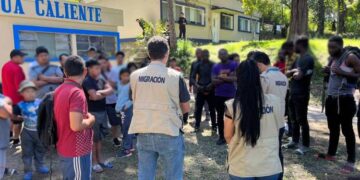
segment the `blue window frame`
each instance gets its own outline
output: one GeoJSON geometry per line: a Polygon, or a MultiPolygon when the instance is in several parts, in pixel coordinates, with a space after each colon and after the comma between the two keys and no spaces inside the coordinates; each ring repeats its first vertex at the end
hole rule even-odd
{"type": "MultiPolygon", "coordinates": [[[[63,35],[71,35],[73,34],[78,36],[79,35],[98,36],[109,37],[113,37],[115,40],[116,44],[115,51],[119,51],[121,46],[120,43],[120,33],[118,32],[99,31],[89,30],[74,29],[62,28],[46,27],[38,26],[18,25],[13,25],[13,29],[14,45],[15,49],[21,49],[21,33],[24,32],[45,33],[55,34],[57,33],[63,35]]],[[[27,62],[30,62],[34,60],[34,57],[28,57],[24,60],[27,62]]],[[[56,55],[51,57],[51,61],[58,61],[56,55]]]]}

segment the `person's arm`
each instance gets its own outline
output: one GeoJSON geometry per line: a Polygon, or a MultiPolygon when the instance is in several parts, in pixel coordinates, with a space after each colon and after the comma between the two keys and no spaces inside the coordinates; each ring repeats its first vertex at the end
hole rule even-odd
{"type": "Polygon", "coordinates": [[[231,73],[229,76],[225,77],[219,77],[219,79],[223,81],[228,83],[232,83],[236,81],[237,78],[236,77],[235,73],[231,73]]]}
{"type": "Polygon", "coordinates": [[[227,116],[225,116],[224,123],[224,137],[228,145],[231,141],[234,135],[235,129],[235,127],[233,119],[227,116]]]}
{"type": "Polygon", "coordinates": [[[303,59],[299,62],[299,66],[297,70],[293,75],[293,76],[296,80],[300,80],[309,75],[312,74],[314,65],[314,61],[312,57],[311,58],[310,56],[303,59]]]}
{"type": "Polygon", "coordinates": [[[89,81],[85,80],[83,83],[83,86],[85,93],[86,91],[89,96],[89,99],[93,101],[101,100],[105,98],[105,96],[104,96],[100,93],[99,93],[96,91],[96,87],[93,86],[96,86],[89,81]]]}
{"type": "Polygon", "coordinates": [[[10,98],[6,97],[2,98],[0,100],[1,101],[3,102],[0,102],[0,120],[5,120],[10,118],[12,114],[13,109],[12,108],[12,102],[10,98]]]}
{"type": "Polygon", "coordinates": [[[215,64],[212,70],[212,84],[216,85],[214,86],[224,83],[224,81],[220,79],[219,79],[218,75],[219,77],[219,73],[217,71],[216,66],[215,64]]]}
{"type": "Polygon", "coordinates": [[[189,103],[190,99],[190,95],[188,90],[186,86],[186,84],[183,78],[181,78],[183,77],[179,78],[179,91],[180,107],[181,109],[183,114],[188,113],[190,110],[190,105],[189,103]]]}
{"type": "Polygon", "coordinates": [[[198,73],[199,65],[195,66],[195,67],[191,69],[191,73],[190,76],[191,74],[190,79],[190,88],[193,86],[195,86],[196,88],[197,84],[196,77],[198,73]]]}
{"type": "Polygon", "coordinates": [[[95,121],[95,117],[91,114],[89,112],[85,118],[81,112],[70,112],[70,129],[75,132],[77,132],[81,131],[85,129],[88,129],[92,127],[95,121]]]}
{"type": "Polygon", "coordinates": [[[107,82],[106,81],[105,88],[105,89],[97,91],[97,93],[99,93],[104,96],[107,96],[113,93],[114,93],[113,89],[109,83],[107,82]]]}
{"type": "Polygon", "coordinates": [[[337,74],[343,76],[353,78],[359,78],[360,76],[360,62],[359,58],[355,55],[354,54],[350,54],[345,61],[348,66],[353,67],[354,71],[352,72],[346,72],[342,70],[338,67],[332,67],[332,71],[337,74]]]}
{"type": "Polygon", "coordinates": [[[39,79],[39,75],[35,70],[33,67],[31,70],[30,68],[29,74],[29,78],[36,86],[36,87],[40,88],[49,83],[46,83],[48,82],[39,79]]]}
{"type": "Polygon", "coordinates": [[[63,82],[64,80],[63,76],[59,77],[55,76],[46,76],[42,74],[40,75],[39,76],[39,80],[49,83],[55,84],[59,84],[63,82]]]}

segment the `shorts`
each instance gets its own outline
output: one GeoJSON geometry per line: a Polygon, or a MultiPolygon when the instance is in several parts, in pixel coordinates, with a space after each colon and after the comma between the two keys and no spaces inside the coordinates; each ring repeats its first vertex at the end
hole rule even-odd
{"type": "Polygon", "coordinates": [[[115,108],[116,104],[107,104],[106,106],[106,110],[109,122],[111,126],[120,126],[121,124],[121,120],[117,115],[115,108]]]}
{"type": "Polygon", "coordinates": [[[62,157],[60,154],[60,161],[63,178],[63,180],[72,180],[76,179],[81,180],[90,180],[91,178],[91,168],[92,164],[91,159],[91,154],[90,154],[78,157],[73,157],[67,158],[69,157],[62,157]]]}
{"type": "Polygon", "coordinates": [[[95,143],[101,141],[105,136],[109,134],[108,130],[109,130],[108,122],[107,117],[107,112],[105,111],[101,111],[97,112],[90,112],[91,114],[95,116],[95,122],[93,128],[94,133],[93,140],[95,143]]]}

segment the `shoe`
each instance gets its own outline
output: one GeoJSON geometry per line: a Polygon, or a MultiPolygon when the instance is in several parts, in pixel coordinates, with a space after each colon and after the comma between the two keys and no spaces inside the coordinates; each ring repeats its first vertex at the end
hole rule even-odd
{"type": "Polygon", "coordinates": [[[98,164],[94,165],[93,164],[92,170],[97,173],[101,173],[105,170],[98,164]]]}
{"type": "Polygon", "coordinates": [[[132,148],[128,151],[133,152],[137,151],[136,150],[135,148],[132,148]]]}
{"type": "Polygon", "coordinates": [[[200,132],[200,128],[196,127],[195,128],[193,132],[194,133],[199,133],[200,132]]]}
{"type": "Polygon", "coordinates": [[[38,168],[37,171],[38,173],[43,174],[48,174],[50,171],[48,167],[42,166],[38,168]]]}
{"type": "Polygon", "coordinates": [[[354,172],[355,170],[355,164],[353,163],[348,162],[341,168],[340,172],[343,174],[349,174],[354,172]]]}
{"type": "Polygon", "coordinates": [[[216,144],[219,145],[225,145],[226,143],[225,139],[219,139],[216,144]]]}
{"type": "Polygon", "coordinates": [[[309,147],[301,146],[299,148],[295,150],[296,153],[300,155],[304,155],[311,150],[310,149],[309,147]]]}
{"type": "Polygon", "coordinates": [[[5,170],[4,174],[8,176],[14,176],[12,175],[17,174],[17,170],[15,169],[13,169],[5,168],[5,170]]]}
{"type": "Polygon", "coordinates": [[[32,180],[33,175],[32,172],[28,172],[24,174],[23,179],[24,180],[32,180]]]}
{"type": "Polygon", "coordinates": [[[113,167],[112,163],[104,161],[106,162],[102,163],[99,163],[100,166],[104,169],[112,169],[113,167]]]}
{"type": "Polygon", "coordinates": [[[120,153],[116,156],[120,158],[128,157],[132,156],[132,154],[131,150],[124,150],[120,152],[120,153]]]}
{"type": "Polygon", "coordinates": [[[332,156],[327,154],[319,153],[317,157],[318,159],[322,159],[328,161],[336,161],[336,157],[334,156],[332,156]]]}
{"type": "Polygon", "coordinates": [[[210,121],[211,117],[210,119],[210,116],[207,115],[205,119],[205,121],[210,121]]]}
{"type": "Polygon", "coordinates": [[[296,143],[292,141],[291,141],[288,143],[283,145],[282,147],[286,149],[292,149],[297,148],[297,143],[296,143]]]}
{"type": "Polygon", "coordinates": [[[13,139],[12,142],[12,146],[18,146],[22,143],[20,143],[20,139],[13,139]]]}
{"type": "Polygon", "coordinates": [[[113,138],[113,146],[118,147],[122,146],[121,145],[121,143],[119,139],[120,138],[113,138]]]}

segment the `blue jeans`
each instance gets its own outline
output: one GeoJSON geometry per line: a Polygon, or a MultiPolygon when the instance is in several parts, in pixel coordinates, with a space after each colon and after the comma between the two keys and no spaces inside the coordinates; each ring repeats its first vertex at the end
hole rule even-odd
{"type": "Polygon", "coordinates": [[[129,150],[133,148],[133,141],[134,135],[132,134],[128,134],[129,126],[130,128],[131,121],[133,114],[133,105],[126,110],[121,112],[122,124],[123,124],[122,128],[123,136],[123,146],[124,150],[129,150]]]}
{"type": "Polygon", "coordinates": [[[155,180],[156,174],[157,165],[157,161],[159,157],[163,159],[163,166],[165,178],[167,180],[183,180],[183,172],[184,158],[185,148],[183,135],[181,134],[177,137],[159,134],[139,134],[137,137],[138,163],[138,168],[139,172],[138,179],[141,180],[155,180]]]}
{"type": "Polygon", "coordinates": [[[234,176],[230,175],[230,180],[278,180],[278,179],[280,175],[281,174],[276,174],[274,175],[262,177],[246,177],[246,178],[234,176]]]}

